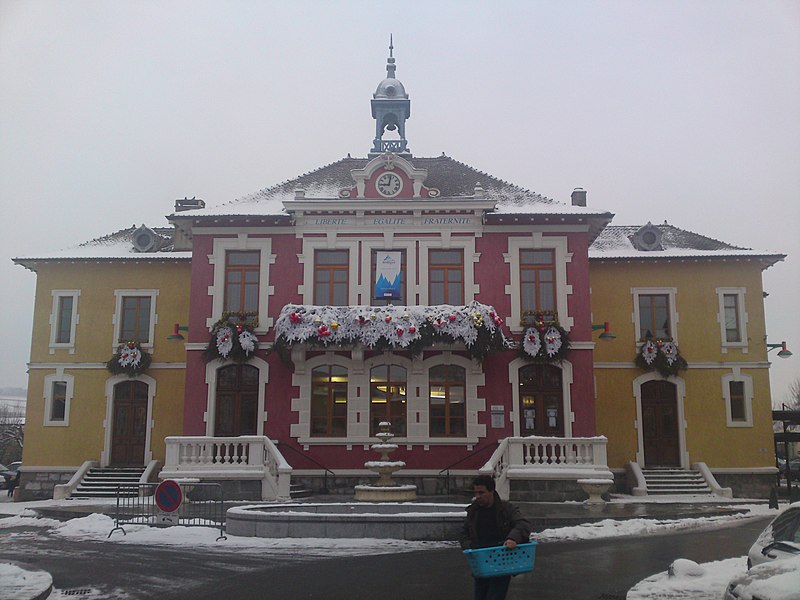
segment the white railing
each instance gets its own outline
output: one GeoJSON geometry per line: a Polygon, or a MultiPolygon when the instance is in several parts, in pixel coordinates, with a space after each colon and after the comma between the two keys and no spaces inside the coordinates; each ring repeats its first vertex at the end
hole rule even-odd
{"type": "Polygon", "coordinates": [[[170,436],[166,438],[166,458],[164,467],[160,475],[161,479],[172,478],[191,478],[210,480],[256,479],[262,481],[262,500],[288,499],[292,469],[270,438],[263,436],[218,437],[192,436],[170,436]]]}
{"type": "Polygon", "coordinates": [[[527,437],[512,437],[504,439],[484,466],[480,469],[479,473],[494,476],[499,494],[508,494],[509,479],[551,479],[614,478],[607,466],[607,438],[603,436],[580,438],[571,438],[531,436],[527,437]]]}

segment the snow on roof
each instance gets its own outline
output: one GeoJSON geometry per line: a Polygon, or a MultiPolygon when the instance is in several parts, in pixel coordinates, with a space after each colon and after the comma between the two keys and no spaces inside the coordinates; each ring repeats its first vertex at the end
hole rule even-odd
{"type": "Polygon", "coordinates": [[[769,266],[783,259],[785,255],[777,252],[761,251],[731,245],[724,242],[676,227],[665,222],[664,224],[653,226],[661,232],[660,248],[653,250],[641,250],[634,245],[633,238],[643,226],[608,225],[592,243],[589,250],[589,259],[608,259],[629,258],[646,259],[694,257],[698,258],[743,257],[760,257],[768,259],[769,266]]]}
{"type": "MultiPolygon", "coordinates": [[[[439,189],[441,198],[473,197],[477,185],[484,189],[484,198],[496,203],[496,214],[539,214],[584,215],[607,214],[607,211],[586,208],[558,202],[539,194],[497,178],[447,156],[443,155],[435,158],[416,157],[409,159],[414,167],[428,170],[428,175],[424,182],[425,187],[439,189]]],[[[354,187],[355,183],[350,171],[363,168],[372,159],[364,158],[353,158],[349,156],[292,179],[214,207],[177,213],[172,217],[252,216],[286,215],[282,202],[295,199],[295,190],[304,189],[306,199],[339,199],[339,191],[354,187]]]]}
{"type": "Polygon", "coordinates": [[[23,257],[13,258],[14,262],[27,267],[29,262],[60,260],[185,260],[191,259],[191,252],[177,252],[173,250],[173,228],[150,228],[157,236],[157,250],[146,252],[140,252],[135,249],[133,241],[134,234],[140,227],[134,226],[83,243],[70,248],[23,257]]]}

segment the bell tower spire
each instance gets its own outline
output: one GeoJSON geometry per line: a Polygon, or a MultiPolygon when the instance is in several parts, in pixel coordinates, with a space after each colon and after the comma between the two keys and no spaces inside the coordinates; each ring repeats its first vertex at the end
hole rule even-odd
{"type": "Polygon", "coordinates": [[[405,134],[405,122],[410,116],[410,101],[402,83],[396,77],[396,66],[393,54],[393,37],[390,33],[389,55],[386,66],[387,76],[378,86],[371,102],[372,115],[376,122],[376,132],[372,150],[369,155],[371,157],[390,152],[406,157],[411,157],[405,134]],[[389,139],[383,139],[386,131],[391,132],[396,132],[399,138],[389,139]]]}

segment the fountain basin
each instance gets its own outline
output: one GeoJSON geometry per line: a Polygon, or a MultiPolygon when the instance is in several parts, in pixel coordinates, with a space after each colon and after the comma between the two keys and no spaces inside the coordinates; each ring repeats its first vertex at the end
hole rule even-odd
{"type": "MultiPolygon", "coordinates": [[[[355,500],[359,501],[374,502],[402,502],[416,500],[417,496],[416,485],[358,485],[354,487],[355,500]]],[[[385,474],[381,471],[379,471],[382,477],[385,474]]]]}
{"type": "Polygon", "coordinates": [[[226,531],[228,535],[271,538],[366,538],[420,540],[457,540],[465,517],[466,505],[423,503],[365,503],[296,503],[253,505],[230,508],[226,515],[226,531]]]}

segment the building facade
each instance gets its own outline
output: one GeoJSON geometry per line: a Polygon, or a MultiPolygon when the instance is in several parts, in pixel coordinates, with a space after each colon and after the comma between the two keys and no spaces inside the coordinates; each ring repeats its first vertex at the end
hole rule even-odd
{"type": "Polygon", "coordinates": [[[761,271],[784,257],[735,247],[669,225],[613,226],[612,213],[587,206],[586,192],[577,188],[564,204],[500,180],[447,156],[413,157],[404,134],[411,104],[391,59],[371,102],[377,132],[368,157],[341,159],[292,180],[213,208],[189,199],[177,202],[168,228],[126,230],[63,254],[15,260],[38,274],[22,491],[30,497],[47,494],[47,482],[69,480],[87,460],[102,466],[155,464],[163,477],[187,474],[226,482],[240,497],[282,496],[263,481],[283,469],[318,490],[322,476],[334,478],[342,492],[369,476],[363,463],[376,457],[370,447],[381,422],[390,422],[399,448],[392,457],[407,463],[400,475],[441,493],[445,475],[469,476],[484,468],[504,478],[517,497],[576,497],[579,477],[614,477],[619,489],[635,488],[636,468],[703,466],[736,493],[765,494],[775,473],[761,271]]]}

